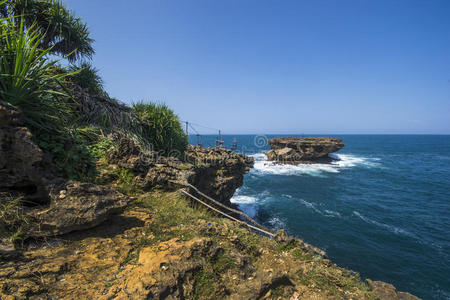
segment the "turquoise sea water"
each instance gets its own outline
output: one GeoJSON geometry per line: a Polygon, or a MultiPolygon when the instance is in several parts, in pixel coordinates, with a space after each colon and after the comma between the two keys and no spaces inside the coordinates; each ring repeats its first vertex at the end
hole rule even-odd
{"type": "MultiPolygon", "coordinates": [[[[450,136],[424,135],[332,135],[342,138],[346,146],[334,155],[339,160],[331,165],[276,165],[266,160],[263,153],[270,149],[263,136],[241,135],[233,136],[224,136],[225,147],[231,147],[233,137],[237,139],[238,151],[255,157],[255,166],[245,178],[244,186],[235,193],[232,202],[266,226],[275,229],[283,228],[288,232],[326,251],[330,259],[339,265],[359,272],[363,277],[392,283],[400,290],[410,292],[425,299],[450,299],[450,136]]],[[[201,136],[204,146],[214,146],[215,136],[201,136]]],[[[197,139],[192,135],[191,143],[197,139]]]]}

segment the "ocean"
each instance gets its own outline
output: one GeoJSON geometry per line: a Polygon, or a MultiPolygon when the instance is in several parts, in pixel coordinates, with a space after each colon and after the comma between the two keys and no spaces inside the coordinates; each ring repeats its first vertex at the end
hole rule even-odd
{"type": "MultiPolygon", "coordinates": [[[[326,251],[332,262],[360,273],[362,277],[392,283],[398,290],[410,292],[424,299],[450,299],[450,135],[328,135],[343,139],[345,147],[332,155],[338,160],[328,165],[277,165],[267,160],[264,153],[270,149],[267,140],[275,135],[224,135],[224,147],[230,148],[235,137],[237,144],[237,151],[255,158],[255,166],[245,177],[243,186],[237,190],[231,201],[248,214],[267,227],[275,230],[280,229],[326,251]]],[[[214,146],[216,136],[201,136],[200,140],[204,146],[214,146]]],[[[190,143],[196,143],[196,136],[190,136],[190,143]]]]}

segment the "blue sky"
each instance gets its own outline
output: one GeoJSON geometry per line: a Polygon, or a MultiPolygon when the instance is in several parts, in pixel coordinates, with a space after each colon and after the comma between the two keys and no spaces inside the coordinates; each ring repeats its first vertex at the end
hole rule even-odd
{"type": "MultiPolygon", "coordinates": [[[[280,1],[270,0],[135,0],[131,1],[65,0],[67,6],[88,23],[94,39],[96,52],[92,63],[99,69],[110,95],[126,103],[141,100],[166,102],[184,120],[223,130],[229,133],[450,133],[450,0],[426,0],[339,0],[280,1]]],[[[203,133],[214,133],[199,127],[203,133]]]]}

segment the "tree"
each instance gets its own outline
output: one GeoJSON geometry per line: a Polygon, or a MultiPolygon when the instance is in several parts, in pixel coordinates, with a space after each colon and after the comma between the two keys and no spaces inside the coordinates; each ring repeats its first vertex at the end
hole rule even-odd
{"type": "Polygon", "coordinates": [[[40,46],[41,49],[50,49],[50,53],[67,57],[71,63],[81,58],[91,58],[95,52],[92,46],[94,40],[90,37],[90,33],[86,24],[81,19],[76,17],[60,0],[8,0],[0,5],[0,14],[4,17],[21,16],[24,22],[16,22],[17,27],[23,24],[27,29],[34,25],[43,36],[40,46]]]}

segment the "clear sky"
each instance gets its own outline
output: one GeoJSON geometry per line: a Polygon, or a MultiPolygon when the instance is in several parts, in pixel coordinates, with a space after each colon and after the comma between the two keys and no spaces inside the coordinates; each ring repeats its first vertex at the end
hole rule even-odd
{"type": "Polygon", "coordinates": [[[140,100],[165,102],[184,120],[220,129],[229,133],[450,133],[450,0],[311,0],[307,1],[245,0],[109,0],[65,0],[66,5],[88,23],[94,39],[96,52],[92,63],[98,68],[110,95],[126,103],[140,100]]]}

